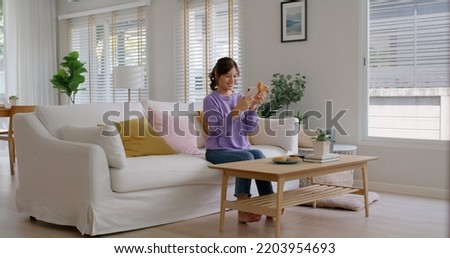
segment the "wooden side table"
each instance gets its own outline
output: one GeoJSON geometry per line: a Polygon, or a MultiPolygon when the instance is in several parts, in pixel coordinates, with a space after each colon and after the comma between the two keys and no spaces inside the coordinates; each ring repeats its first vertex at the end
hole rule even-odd
{"type": "Polygon", "coordinates": [[[11,109],[9,108],[1,107],[0,110],[0,117],[10,117],[11,111],[11,109]]]}

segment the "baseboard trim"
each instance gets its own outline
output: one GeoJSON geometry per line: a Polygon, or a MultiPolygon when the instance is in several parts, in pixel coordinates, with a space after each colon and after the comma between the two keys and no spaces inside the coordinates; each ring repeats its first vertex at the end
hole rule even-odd
{"type": "MultiPolygon", "coordinates": [[[[450,191],[446,189],[441,189],[431,188],[416,186],[404,185],[375,182],[369,182],[369,190],[372,191],[391,192],[391,193],[411,195],[426,197],[442,199],[450,199],[450,191]]],[[[360,187],[362,186],[362,180],[358,179],[354,179],[354,185],[360,187]]]]}

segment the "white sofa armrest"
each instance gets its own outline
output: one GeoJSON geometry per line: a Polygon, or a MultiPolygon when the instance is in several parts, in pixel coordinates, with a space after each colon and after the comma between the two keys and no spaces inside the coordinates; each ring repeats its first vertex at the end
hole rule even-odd
{"type": "Polygon", "coordinates": [[[256,131],[250,136],[250,140],[251,144],[256,145],[271,145],[280,147],[287,151],[288,154],[294,154],[298,153],[298,134],[299,122],[297,118],[293,117],[281,118],[283,119],[271,118],[269,119],[259,118],[258,123],[258,127],[256,131]]]}
{"type": "Polygon", "coordinates": [[[16,196],[16,203],[18,210],[45,221],[53,221],[63,225],[72,223],[73,218],[67,214],[83,214],[84,219],[79,220],[81,224],[77,225],[81,232],[84,232],[85,223],[91,215],[91,203],[101,200],[103,193],[111,192],[110,173],[104,150],[99,146],[94,144],[70,142],[57,139],[48,132],[36,116],[32,113],[21,113],[14,116],[15,137],[19,183],[16,196]]]}

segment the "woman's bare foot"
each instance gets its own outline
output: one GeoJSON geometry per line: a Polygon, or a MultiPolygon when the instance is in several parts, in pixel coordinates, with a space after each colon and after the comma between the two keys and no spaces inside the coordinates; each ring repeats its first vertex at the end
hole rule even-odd
{"type": "MultiPolygon", "coordinates": [[[[248,212],[238,211],[238,222],[241,223],[253,222],[257,222],[261,220],[261,215],[259,214],[250,213],[248,212]]],[[[246,194],[242,194],[236,197],[238,201],[247,199],[250,197],[246,194]]]]}
{"type": "Polygon", "coordinates": [[[253,222],[257,222],[261,220],[261,215],[259,214],[250,213],[246,212],[238,211],[238,222],[241,223],[253,222]]]}

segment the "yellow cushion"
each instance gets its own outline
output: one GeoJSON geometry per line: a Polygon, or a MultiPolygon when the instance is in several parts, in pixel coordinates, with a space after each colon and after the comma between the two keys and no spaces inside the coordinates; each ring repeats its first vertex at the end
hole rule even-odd
{"type": "Polygon", "coordinates": [[[199,115],[201,120],[203,133],[207,135],[208,135],[208,130],[209,126],[206,120],[205,120],[203,111],[199,111],[199,115]]]}
{"type": "Polygon", "coordinates": [[[143,118],[129,120],[115,123],[115,125],[119,131],[121,139],[125,149],[126,157],[135,157],[151,155],[162,155],[175,154],[175,152],[153,128],[151,125],[150,127],[148,121],[145,117],[141,117],[143,118]]]}

